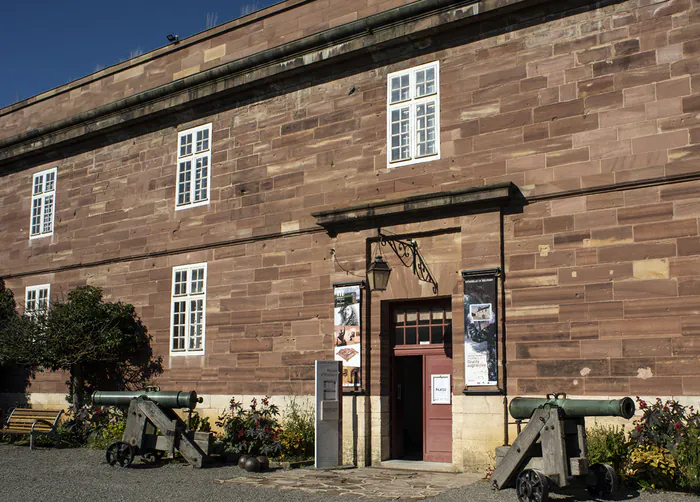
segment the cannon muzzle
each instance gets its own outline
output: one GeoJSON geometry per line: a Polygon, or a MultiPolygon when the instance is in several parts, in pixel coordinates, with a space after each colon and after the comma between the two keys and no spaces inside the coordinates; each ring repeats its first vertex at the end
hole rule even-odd
{"type": "Polygon", "coordinates": [[[195,391],[186,392],[182,391],[149,391],[142,390],[138,391],[95,391],[92,396],[92,401],[94,404],[107,406],[128,406],[132,400],[141,397],[145,397],[156,403],[162,408],[174,409],[177,408],[186,408],[193,409],[198,402],[202,402],[195,391]]]}
{"type": "Polygon", "coordinates": [[[611,416],[623,417],[627,419],[631,418],[635,412],[635,403],[630,397],[614,400],[585,400],[567,399],[565,393],[556,395],[549,395],[545,398],[529,398],[517,397],[512,400],[509,406],[511,416],[515,419],[528,419],[532,416],[536,409],[548,406],[560,408],[566,417],[611,416]]]}

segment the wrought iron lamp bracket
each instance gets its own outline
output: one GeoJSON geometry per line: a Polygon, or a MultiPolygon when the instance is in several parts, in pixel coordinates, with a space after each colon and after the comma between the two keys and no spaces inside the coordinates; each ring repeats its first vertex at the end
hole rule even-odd
{"type": "Polygon", "coordinates": [[[433,285],[433,294],[438,295],[438,284],[430,271],[428,266],[420,252],[417,241],[411,239],[410,241],[391,236],[385,234],[379,233],[380,238],[379,242],[382,247],[389,246],[394,252],[404,266],[412,269],[413,274],[420,280],[429,283],[433,285]]]}

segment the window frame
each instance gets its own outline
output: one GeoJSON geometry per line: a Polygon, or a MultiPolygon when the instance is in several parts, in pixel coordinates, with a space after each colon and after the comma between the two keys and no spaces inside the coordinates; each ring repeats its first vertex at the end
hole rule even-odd
{"type": "Polygon", "coordinates": [[[392,169],[398,167],[437,160],[441,159],[440,138],[440,70],[439,60],[402,70],[387,74],[386,117],[386,129],[387,168],[392,169]],[[417,143],[416,110],[420,104],[434,103],[435,109],[434,116],[435,126],[435,153],[421,156],[417,155],[418,141],[417,143]],[[409,107],[409,159],[392,161],[392,111],[401,109],[409,107]],[[416,85],[416,73],[433,67],[435,71],[435,92],[430,94],[419,97],[414,96],[416,85]],[[404,75],[409,75],[409,98],[392,104],[391,97],[391,80],[404,75]]]}
{"type": "Polygon", "coordinates": [[[212,163],[211,161],[213,145],[212,136],[212,122],[199,126],[178,132],[177,147],[177,157],[175,187],[175,210],[179,210],[206,205],[210,203],[211,193],[212,163]],[[195,183],[196,161],[201,158],[207,158],[206,194],[206,198],[202,200],[194,202],[194,197],[196,192],[195,183]],[[180,188],[180,173],[181,163],[190,161],[190,172],[189,203],[179,203],[181,193],[180,188]],[[208,149],[197,152],[195,150],[197,141],[196,136],[197,133],[205,130],[208,132],[208,149]],[[181,156],[181,142],[183,137],[192,134],[191,152],[181,156]]]}
{"type": "Polygon", "coordinates": [[[34,174],[32,178],[31,191],[30,216],[29,229],[29,240],[53,236],[55,225],[55,218],[57,198],[56,196],[57,176],[57,166],[34,174]],[[46,232],[42,231],[45,224],[46,212],[46,197],[52,196],[51,219],[51,226],[50,231],[46,232]],[[39,233],[33,233],[34,205],[36,200],[40,200],[39,229],[39,233]],[[46,176],[53,173],[53,189],[49,191],[43,189],[46,185],[46,176]],[[42,192],[35,194],[34,192],[37,178],[42,177],[41,185],[42,187],[42,192]]]}
{"type": "Polygon", "coordinates": [[[39,285],[27,286],[25,289],[25,294],[24,315],[28,317],[34,317],[37,311],[41,311],[37,308],[29,309],[28,306],[30,301],[29,296],[30,293],[35,292],[36,296],[32,301],[38,304],[39,302],[39,292],[45,290],[46,290],[46,308],[44,312],[48,312],[50,305],[50,284],[43,284],[39,285]]]}
{"type": "Polygon", "coordinates": [[[171,312],[169,322],[170,327],[169,352],[171,356],[200,355],[205,355],[206,339],[206,307],[207,305],[206,296],[208,268],[206,262],[173,267],[172,273],[171,300],[171,312]],[[201,322],[202,326],[201,345],[201,349],[189,349],[191,321],[190,301],[202,299],[202,318],[201,322]],[[175,309],[175,303],[185,301],[184,345],[184,349],[174,349],[174,337],[175,325],[174,321],[175,309]],[[202,292],[191,294],[191,288],[192,284],[191,277],[191,270],[204,269],[203,277],[202,292]],[[187,271],[186,290],[185,294],[175,294],[176,280],[176,274],[183,271],[187,271]]]}

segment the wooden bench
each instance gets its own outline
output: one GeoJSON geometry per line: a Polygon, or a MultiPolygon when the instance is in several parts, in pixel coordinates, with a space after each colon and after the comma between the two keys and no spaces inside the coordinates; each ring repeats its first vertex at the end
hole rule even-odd
{"type": "Polygon", "coordinates": [[[17,407],[11,412],[3,428],[0,430],[0,434],[19,435],[30,435],[30,450],[34,448],[35,435],[40,434],[54,436],[56,441],[56,448],[60,447],[60,440],[57,431],[57,425],[64,410],[43,410],[17,407]]]}

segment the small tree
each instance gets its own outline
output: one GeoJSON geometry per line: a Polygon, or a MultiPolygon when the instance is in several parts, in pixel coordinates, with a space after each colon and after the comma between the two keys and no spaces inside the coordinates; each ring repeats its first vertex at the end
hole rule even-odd
{"type": "Polygon", "coordinates": [[[101,288],[90,286],[81,286],[68,293],[66,300],[52,303],[44,324],[38,331],[34,342],[38,356],[37,361],[43,368],[56,371],[61,370],[70,372],[69,399],[76,408],[85,403],[85,397],[98,388],[105,390],[121,390],[137,388],[162,372],[162,357],[153,358],[150,345],[151,337],[137,315],[133,305],[120,302],[104,302],[101,288]]]}
{"type": "Polygon", "coordinates": [[[35,347],[33,343],[38,325],[32,320],[18,314],[13,292],[5,286],[4,280],[0,279],[0,365],[27,368],[31,369],[36,363],[37,356],[35,347]]]}

